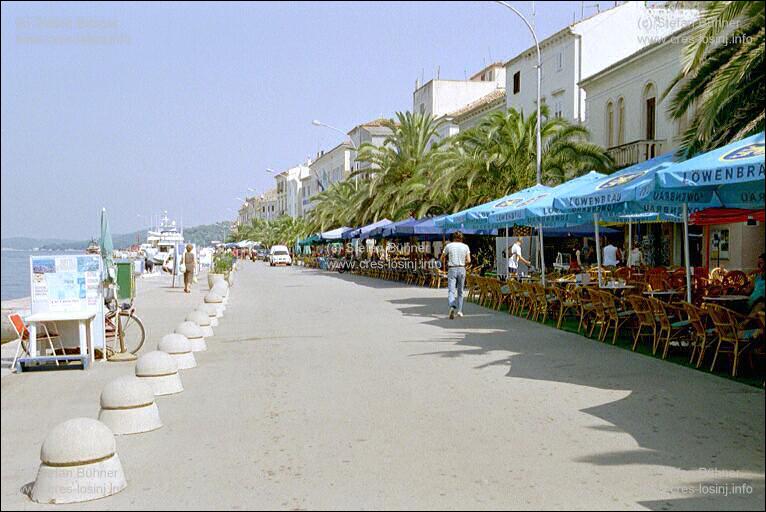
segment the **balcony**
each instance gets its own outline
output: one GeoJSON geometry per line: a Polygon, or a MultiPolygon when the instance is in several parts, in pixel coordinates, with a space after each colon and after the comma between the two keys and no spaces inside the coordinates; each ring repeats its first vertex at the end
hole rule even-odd
{"type": "Polygon", "coordinates": [[[639,140],[608,148],[607,152],[614,160],[616,169],[620,169],[626,167],[648,160],[657,156],[661,155],[666,144],[666,140],[639,140]]]}

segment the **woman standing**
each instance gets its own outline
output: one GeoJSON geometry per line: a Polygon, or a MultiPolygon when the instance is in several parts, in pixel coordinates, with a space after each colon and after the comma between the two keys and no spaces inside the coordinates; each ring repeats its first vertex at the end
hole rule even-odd
{"type": "Polygon", "coordinates": [[[194,247],[190,244],[186,244],[186,252],[184,253],[183,260],[185,267],[184,277],[185,293],[191,293],[191,287],[193,279],[194,274],[195,262],[195,257],[192,251],[194,247]]]}

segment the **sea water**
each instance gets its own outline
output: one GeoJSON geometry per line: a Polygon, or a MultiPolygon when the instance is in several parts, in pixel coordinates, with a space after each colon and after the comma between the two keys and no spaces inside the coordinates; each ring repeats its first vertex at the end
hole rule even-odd
{"type": "Polygon", "coordinates": [[[30,256],[35,255],[56,254],[82,254],[83,251],[76,251],[71,252],[67,251],[45,252],[41,251],[27,251],[2,249],[0,252],[0,300],[7,300],[21,298],[30,296],[30,256]]]}

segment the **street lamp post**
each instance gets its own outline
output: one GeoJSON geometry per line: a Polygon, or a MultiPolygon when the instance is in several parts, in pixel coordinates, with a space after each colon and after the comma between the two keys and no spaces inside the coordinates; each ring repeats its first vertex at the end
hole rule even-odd
{"type": "MultiPolygon", "coordinates": [[[[358,147],[352,138],[348,134],[337,128],[322,122],[318,120],[313,120],[312,123],[313,126],[324,127],[335,131],[342,134],[351,144],[355,151],[358,155],[358,147]]],[[[358,189],[358,174],[355,178],[355,188],[358,189]]]]}
{"type": "Polygon", "coordinates": [[[536,181],[539,186],[542,180],[541,169],[541,69],[541,55],[537,36],[532,26],[522,14],[518,10],[508,3],[504,1],[494,0],[499,4],[509,9],[522,19],[532,35],[535,45],[537,56],[537,116],[536,147],[537,151],[536,158],[536,181]]]}

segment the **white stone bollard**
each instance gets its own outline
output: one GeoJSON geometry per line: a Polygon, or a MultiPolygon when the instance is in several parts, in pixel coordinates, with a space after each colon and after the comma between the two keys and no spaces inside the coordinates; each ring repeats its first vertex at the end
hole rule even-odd
{"type": "Polygon", "coordinates": [[[175,333],[184,335],[191,343],[191,348],[193,352],[198,352],[207,350],[207,345],[201,328],[196,323],[188,321],[184,321],[175,328],[175,333]]]}
{"type": "Polygon", "coordinates": [[[176,362],[179,370],[184,370],[194,368],[197,366],[196,360],[192,350],[192,343],[182,334],[174,333],[163,336],[158,345],[158,350],[168,353],[176,362]]]}
{"type": "Polygon", "coordinates": [[[204,337],[210,337],[214,336],[214,333],[211,324],[210,318],[207,313],[199,312],[201,311],[194,310],[187,315],[185,319],[192,322],[196,323],[201,329],[204,337]]]}
{"type": "Polygon", "coordinates": [[[128,485],[117,453],[114,436],[110,429],[100,421],[90,418],[74,418],[58,425],[48,434],[41,448],[41,462],[36,479],[31,492],[31,499],[38,503],[55,504],[83,502],[106,497],[118,493],[128,485]]]}
{"type": "Polygon", "coordinates": [[[198,306],[196,310],[204,313],[208,315],[211,323],[211,327],[215,327],[219,325],[218,318],[218,311],[217,313],[218,308],[213,304],[207,304],[203,303],[198,306]]]}
{"type": "Polygon", "coordinates": [[[154,399],[154,393],[151,387],[140,379],[132,375],[128,375],[116,379],[107,384],[101,394],[99,420],[103,423],[116,435],[134,434],[151,431],[162,427],[158,409],[154,399]]]}
{"type": "Polygon", "coordinates": [[[223,311],[225,310],[225,306],[223,304],[223,300],[221,296],[214,292],[210,292],[204,296],[204,302],[210,304],[215,304],[218,309],[218,312],[222,315],[223,311]]]}
{"type": "Polygon", "coordinates": [[[136,377],[145,381],[153,390],[155,396],[159,396],[179,393],[183,391],[183,387],[180,376],[178,372],[178,366],[174,359],[167,353],[160,351],[153,351],[143,355],[137,360],[135,370],[136,377]]]}

